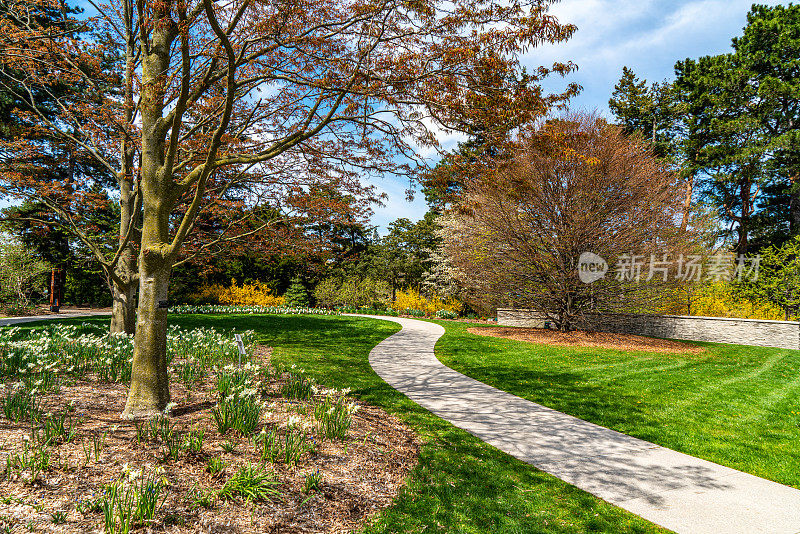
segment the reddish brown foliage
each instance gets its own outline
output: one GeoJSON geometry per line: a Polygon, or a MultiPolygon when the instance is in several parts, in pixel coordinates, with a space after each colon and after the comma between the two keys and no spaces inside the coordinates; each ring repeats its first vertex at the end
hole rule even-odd
{"type": "Polygon", "coordinates": [[[635,255],[649,259],[651,255],[676,257],[683,250],[688,236],[679,230],[682,190],[677,177],[638,140],[627,138],[620,129],[590,115],[575,115],[545,123],[521,137],[516,157],[495,172],[486,173],[467,184],[465,198],[450,220],[445,246],[463,280],[481,300],[534,308],[549,316],[562,330],[571,328],[589,312],[629,311],[645,309],[661,296],[660,277],[645,283],[646,267],[640,280],[617,280],[613,262],[622,255],[635,255]],[[578,260],[584,251],[598,254],[612,264],[605,278],[590,285],[579,281],[578,260]]]}

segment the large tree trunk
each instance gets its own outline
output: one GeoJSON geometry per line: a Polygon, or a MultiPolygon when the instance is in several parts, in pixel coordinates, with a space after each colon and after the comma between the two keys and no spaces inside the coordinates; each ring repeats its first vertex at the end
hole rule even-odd
{"type": "MultiPolygon", "coordinates": [[[[137,252],[133,244],[137,240],[136,225],[141,217],[141,204],[136,197],[134,186],[134,168],[135,146],[130,141],[126,132],[120,140],[121,167],[117,177],[120,194],[120,227],[119,244],[123,249],[111,278],[112,306],[112,314],[109,332],[121,332],[131,335],[135,333],[136,311],[136,297],[138,277],[137,252]]],[[[124,4],[124,17],[126,44],[126,60],[124,90],[124,108],[125,125],[130,127],[134,117],[133,80],[136,63],[136,34],[133,30],[132,19],[132,4],[127,0],[124,4]]]]}
{"type": "Polygon", "coordinates": [[[170,271],[169,263],[161,258],[140,258],[139,304],[138,303],[131,384],[123,418],[144,418],[162,412],[170,401],[166,354],[167,312],[167,300],[170,271]]]}
{"type": "Polygon", "coordinates": [[[169,281],[174,258],[170,244],[169,216],[177,200],[176,189],[172,179],[172,169],[166,160],[166,130],[161,121],[164,108],[165,77],[170,67],[170,51],[172,42],[177,34],[175,25],[168,22],[171,3],[162,3],[155,19],[162,19],[143,48],[146,52],[142,64],[142,93],[141,114],[142,122],[140,180],[138,192],[141,198],[142,220],[138,261],[139,291],[131,383],[128,397],[122,417],[127,419],[148,417],[163,411],[170,400],[166,355],[166,343],[169,281]]]}
{"type": "Polygon", "coordinates": [[[143,200],[143,211],[138,271],[139,289],[131,384],[123,418],[144,418],[163,411],[170,399],[166,357],[166,343],[169,281],[174,257],[169,252],[169,213],[174,203],[168,191],[169,182],[163,179],[163,142],[143,134],[143,151],[141,171],[141,193],[143,200]]]}
{"type": "Polygon", "coordinates": [[[132,281],[125,285],[118,284],[111,281],[112,305],[112,313],[109,331],[112,333],[124,333],[132,335],[135,331],[136,313],[136,283],[132,281]]]}
{"type": "Polygon", "coordinates": [[[135,327],[135,313],[138,270],[137,265],[136,253],[133,243],[133,236],[129,235],[137,229],[132,228],[139,216],[139,204],[135,202],[132,187],[132,179],[123,176],[120,180],[121,211],[120,222],[120,244],[123,248],[112,275],[109,276],[109,284],[112,296],[112,314],[110,326],[110,331],[134,335],[135,327]]]}
{"type": "Polygon", "coordinates": [[[800,184],[794,182],[790,190],[789,215],[789,230],[790,236],[797,236],[800,232],[800,184]]]}
{"type": "Polygon", "coordinates": [[[113,273],[109,278],[109,283],[112,295],[112,314],[110,326],[110,333],[119,332],[133,335],[135,331],[135,318],[136,296],[138,271],[136,253],[133,243],[136,236],[135,224],[140,217],[139,203],[135,199],[132,179],[124,169],[119,180],[121,213],[120,218],[120,244],[123,248],[113,273]]]}

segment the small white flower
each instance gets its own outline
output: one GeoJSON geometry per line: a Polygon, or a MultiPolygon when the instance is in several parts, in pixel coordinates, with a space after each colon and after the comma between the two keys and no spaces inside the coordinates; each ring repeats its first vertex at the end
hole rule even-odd
{"type": "Polygon", "coordinates": [[[286,426],[288,428],[292,428],[296,426],[301,422],[301,418],[294,414],[292,415],[291,415],[287,421],[286,426]]]}

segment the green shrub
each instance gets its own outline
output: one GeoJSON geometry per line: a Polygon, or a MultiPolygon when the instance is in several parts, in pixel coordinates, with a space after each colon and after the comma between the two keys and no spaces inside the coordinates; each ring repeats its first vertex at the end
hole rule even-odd
{"type": "Polygon", "coordinates": [[[442,309],[436,312],[436,317],[442,319],[457,319],[458,317],[458,313],[454,311],[442,309]]]}
{"type": "Polygon", "coordinates": [[[240,306],[234,305],[191,305],[183,304],[169,308],[169,314],[268,314],[291,315],[339,315],[339,312],[332,310],[319,308],[276,306],[244,305],[240,306]]]}
{"type": "Polygon", "coordinates": [[[77,434],[77,430],[75,422],[72,417],[65,412],[58,415],[53,415],[42,419],[41,436],[36,437],[43,441],[50,444],[67,443],[71,442],[77,434]]]}
{"type": "Polygon", "coordinates": [[[261,462],[282,462],[288,465],[296,464],[303,455],[313,449],[313,443],[309,441],[309,435],[290,421],[290,423],[282,434],[273,428],[268,433],[265,428],[253,438],[254,444],[260,456],[261,462]]]}
{"type": "Polygon", "coordinates": [[[176,373],[180,381],[188,388],[206,376],[206,372],[201,364],[188,361],[180,365],[176,366],[176,373]]]}
{"type": "Polygon", "coordinates": [[[39,419],[41,411],[35,396],[31,391],[23,387],[12,391],[1,399],[3,413],[7,419],[15,423],[24,420],[35,421],[39,419]]]}
{"type": "Polygon", "coordinates": [[[196,489],[191,495],[192,508],[201,508],[210,509],[214,506],[217,496],[216,491],[210,490],[196,489]]]}
{"type": "Polygon", "coordinates": [[[180,433],[174,432],[162,441],[162,451],[164,460],[171,459],[174,461],[178,460],[184,448],[184,443],[183,438],[180,433]]]}
{"type": "Polygon", "coordinates": [[[198,454],[202,451],[202,447],[204,439],[205,431],[203,428],[191,430],[186,436],[184,442],[184,447],[191,453],[198,454]]]}
{"type": "Polygon", "coordinates": [[[311,493],[313,491],[319,491],[321,487],[322,478],[321,474],[318,470],[313,473],[307,474],[304,480],[304,485],[303,492],[307,494],[311,493]]]}
{"type": "Polygon", "coordinates": [[[47,448],[46,444],[32,440],[30,444],[26,441],[23,441],[21,452],[12,452],[6,458],[6,462],[5,475],[8,477],[16,470],[29,472],[29,479],[31,483],[37,480],[39,474],[49,469],[50,463],[50,452],[47,448]]]}
{"type": "Polygon", "coordinates": [[[268,462],[272,463],[277,461],[282,454],[283,450],[279,441],[279,436],[277,432],[274,428],[267,432],[265,427],[258,435],[254,436],[253,441],[254,445],[258,451],[262,463],[268,462]]]}
{"type": "Polygon", "coordinates": [[[222,458],[216,457],[212,457],[207,460],[206,468],[211,475],[215,475],[219,473],[224,470],[226,466],[226,462],[222,458]]]}
{"type": "Polygon", "coordinates": [[[128,534],[136,524],[152,520],[157,509],[162,486],[156,475],[152,474],[147,477],[141,476],[138,483],[134,481],[127,484],[122,480],[106,486],[103,497],[99,504],[104,516],[104,529],[107,534],[128,534]]]}
{"type": "Polygon", "coordinates": [[[162,415],[160,415],[141,422],[135,421],[137,443],[159,440],[163,442],[171,440],[177,432],[175,428],[172,424],[169,418],[162,415]]]}
{"type": "Polygon", "coordinates": [[[282,446],[283,450],[283,455],[282,459],[285,464],[289,465],[296,464],[305,453],[311,451],[313,447],[309,441],[308,436],[305,431],[290,425],[283,434],[282,446]]]}
{"type": "Polygon", "coordinates": [[[217,371],[216,388],[219,393],[221,399],[230,395],[235,391],[249,386],[252,380],[252,372],[248,369],[241,369],[231,366],[227,366],[217,371]]]}
{"type": "Polygon", "coordinates": [[[391,297],[391,288],[386,282],[369,278],[350,278],[344,279],[333,277],[324,280],[317,285],[314,291],[317,306],[332,308],[355,308],[364,307],[384,310],[391,297]]]}

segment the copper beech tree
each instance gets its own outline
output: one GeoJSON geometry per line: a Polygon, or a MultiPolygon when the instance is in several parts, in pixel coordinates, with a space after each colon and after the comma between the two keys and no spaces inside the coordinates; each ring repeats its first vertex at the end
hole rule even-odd
{"type": "MultiPolygon", "coordinates": [[[[138,301],[132,379],[124,417],[141,417],[164,409],[170,399],[165,358],[169,276],[206,203],[242,185],[254,197],[261,195],[259,177],[280,172],[304,159],[333,162],[342,172],[413,174],[414,145],[436,145],[435,135],[428,124],[457,128],[466,114],[474,111],[469,94],[478,79],[492,80],[500,88],[519,79],[519,54],[531,46],[567,39],[574,30],[548,15],[549,0],[520,1],[470,0],[347,0],[336,2],[317,0],[238,0],[215,2],[208,0],[114,0],[105,5],[97,4],[97,26],[105,29],[96,46],[108,39],[123,57],[122,96],[110,100],[119,106],[95,123],[104,126],[115,124],[130,135],[116,136],[117,156],[123,156],[122,139],[136,150],[131,177],[135,206],[141,206],[141,215],[132,218],[138,239],[138,301]],[[476,76],[490,56],[492,68],[508,76],[476,76]]],[[[45,55],[49,74],[88,84],[84,70],[58,52],[59,45],[34,44],[30,49],[19,47],[20,57],[45,55]]],[[[99,128],[89,131],[76,121],[48,124],[99,156],[99,128]]],[[[537,78],[573,68],[567,63],[537,70],[537,78]]],[[[551,102],[534,86],[529,93],[544,102],[551,102]]],[[[59,39],[55,35],[46,37],[48,44],[59,39]]],[[[508,113],[525,112],[512,106],[508,113]]],[[[109,165],[119,174],[119,163],[109,165]]]]}
{"type": "Polygon", "coordinates": [[[619,127],[607,124],[596,116],[579,114],[545,122],[519,137],[516,155],[496,169],[468,182],[458,206],[445,217],[445,250],[461,283],[478,298],[499,305],[514,305],[537,310],[562,330],[590,325],[594,313],[641,311],[657,302],[666,286],[676,283],[671,263],[659,263],[652,277],[649,268],[651,256],[659,262],[674,262],[685,250],[690,236],[681,230],[682,187],[674,172],[654,156],[643,140],[627,137],[619,127]],[[596,253],[610,264],[605,277],[588,284],[579,279],[579,259],[584,252],[596,253]],[[616,260],[622,260],[625,268],[616,273],[616,260]]]}
{"type": "MultiPolygon", "coordinates": [[[[142,55],[135,45],[140,22],[133,16],[133,3],[99,7],[107,16],[77,20],[62,2],[10,2],[0,6],[0,24],[4,53],[0,62],[0,92],[14,104],[6,121],[7,134],[0,136],[0,194],[31,206],[13,215],[17,224],[65,230],[82,242],[105,272],[113,302],[110,331],[135,333],[135,298],[138,285],[138,254],[141,236],[141,198],[139,194],[140,127],[139,112],[140,96],[137,92],[142,55]],[[115,238],[99,231],[93,215],[99,211],[118,212],[118,233],[115,238]],[[109,202],[119,201],[119,210],[109,210],[109,202]]],[[[272,250],[291,237],[308,246],[308,239],[272,230],[317,215],[333,222],[343,216],[363,219],[370,203],[378,200],[373,188],[360,184],[352,170],[322,158],[309,145],[275,163],[244,167],[229,166],[207,180],[200,219],[188,239],[186,252],[177,263],[188,262],[241,245],[252,251],[272,250]],[[312,194],[321,188],[335,188],[347,202],[312,194]]],[[[188,193],[177,204],[171,220],[179,220],[191,203],[188,193]]],[[[344,150],[337,157],[348,157],[344,150]]]]}
{"type": "MultiPolygon", "coordinates": [[[[254,199],[255,193],[246,188],[246,194],[229,199],[220,199],[204,207],[195,222],[193,230],[182,247],[182,256],[172,267],[187,264],[207,275],[214,268],[215,260],[226,256],[235,257],[242,254],[267,257],[281,255],[301,256],[320,255],[327,257],[333,244],[327,236],[321,235],[317,228],[367,224],[372,213],[372,205],[383,200],[386,195],[377,193],[374,186],[362,184],[357,178],[346,173],[318,169],[312,174],[307,167],[290,172],[285,169],[275,175],[259,174],[257,180],[258,197],[254,199]]],[[[188,204],[184,203],[176,209],[175,218],[181,217],[188,204]]]]}

